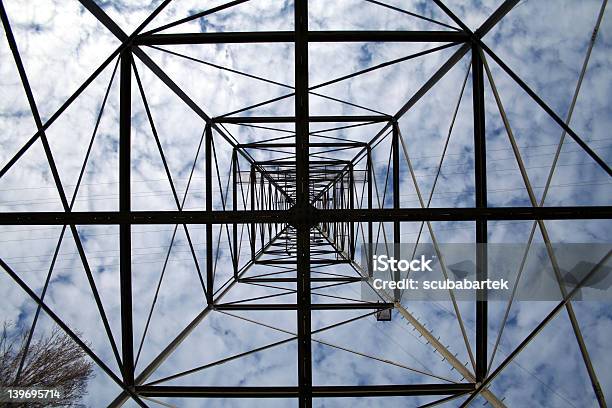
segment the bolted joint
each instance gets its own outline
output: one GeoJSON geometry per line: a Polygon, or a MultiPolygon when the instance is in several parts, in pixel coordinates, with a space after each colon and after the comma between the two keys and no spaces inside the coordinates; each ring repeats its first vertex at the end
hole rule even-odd
{"type": "Polygon", "coordinates": [[[319,210],[310,204],[305,207],[300,208],[296,205],[289,209],[289,219],[287,220],[288,224],[295,228],[307,226],[307,227],[312,228],[318,224],[320,219],[319,214],[319,210]]]}

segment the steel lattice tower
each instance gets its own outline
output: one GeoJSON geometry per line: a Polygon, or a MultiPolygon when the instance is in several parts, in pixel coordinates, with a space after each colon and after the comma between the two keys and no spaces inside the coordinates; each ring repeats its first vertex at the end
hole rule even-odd
{"type": "MultiPolygon", "coordinates": [[[[172,0],[166,0],[131,34],[126,33],[92,0],[80,0],[80,4],[111,32],[122,43],[46,123],[40,118],[8,16],[2,5],[2,24],[38,130],[0,172],[2,178],[36,141],[41,141],[64,210],[56,212],[0,212],[1,225],[63,226],[73,237],[89,280],[93,280],[77,225],[115,225],[119,227],[120,249],[121,349],[115,343],[94,282],[92,288],[101,316],[100,328],[108,335],[121,371],[120,377],[45,303],[44,296],[30,288],[11,264],[0,259],[2,268],[89,356],[123,391],[110,406],[120,406],[130,399],[143,407],[156,397],[243,398],[298,398],[300,407],[311,407],[313,398],[331,397],[441,396],[434,404],[468,396],[461,406],[466,406],[480,394],[493,406],[504,407],[503,400],[489,390],[489,385],[558,312],[567,311],[595,394],[602,407],[606,403],[572,308],[571,293],[492,371],[489,363],[487,300],[476,301],[473,368],[469,368],[403,306],[398,295],[381,294],[378,302],[326,298],[326,302],[313,302],[313,289],[329,286],[367,283],[369,278],[356,259],[360,243],[383,241],[379,228],[385,224],[394,244],[402,243],[402,225],[416,222],[431,229],[430,221],[473,221],[476,243],[488,243],[488,222],[504,220],[531,220],[546,237],[544,220],[611,219],[611,206],[542,206],[531,193],[531,207],[489,207],[487,200],[487,159],[485,111],[485,83],[488,79],[510,138],[512,134],[487,63],[493,60],[542,110],[610,176],[610,166],[481,39],[515,7],[520,0],[506,0],[474,32],[440,0],[433,1],[459,28],[429,31],[309,31],[308,0],[294,0],[294,31],[164,33],[159,31],[239,5],[247,0],[232,1],[148,32],[147,26],[172,0]],[[291,341],[297,342],[297,383],[293,386],[178,386],[162,384],[170,378],[149,382],[156,370],[211,312],[231,313],[245,311],[294,311],[297,329],[290,338],[228,359],[235,359],[291,341]],[[294,116],[258,116],[242,114],[253,107],[212,118],[147,54],[147,47],[189,44],[248,44],[252,43],[285,43],[294,45],[294,85],[289,95],[271,100],[294,99],[294,116]],[[420,205],[409,207],[400,202],[401,177],[415,177],[399,120],[466,55],[472,60],[462,87],[470,80],[472,97],[474,207],[433,208],[417,188],[420,205]],[[205,225],[206,263],[197,267],[207,306],[143,369],[135,371],[135,344],[132,285],[132,226],[169,224],[189,235],[190,226],[205,225]],[[309,44],[345,42],[429,43],[433,48],[402,59],[426,58],[429,53],[455,46],[456,50],[395,114],[341,115],[311,115],[308,102],[315,90],[309,78],[309,44]],[[172,186],[176,211],[134,211],[131,204],[132,100],[140,94],[168,176],[172,180],[155,129],[155,121],[149,109],[136,61],[142,64],[203,121],[202,139],[196,155],[203,163],[205,198],[200,210],[183,210],[184,200],[172,186]],[[387,309],[404,318],[463,377],[463,381],[392,385],[314,385],[313,379],[312,335],[373,315],[382,316],[387,309]],[[114,60],[119,81],[119,211],[75,212],[64,190],[45,131],[114,60]],[[346,128],[379,123],[380,129],[366,142],[330,139],[313,141],[313,124],[334,123],[346,128]],[[259,127],[277,123],[294,128],[287,137],[270,137],[259,141],[241,142],[226,130],[229,123],[259,127]],[[228,302],[223,299],[239,285],[283,285],[295,297],[289,302],[270,302],[274,296],[248,297],[228,302]],[[215,248],[220,236],[229,243],[231,278],[225,282],[218,282],[215,248]],[[334,325],[313,330],[312,312],[328,311],[364,313],[357,318],[351,316],[334,325]],[[383,195],[378,190],[373,162],[374,149],[387,149],[388,163],[383,195]],[[221,146],[231,153],[228,187],[223,187],[218,156],[221,146]],[[248,237],[248,249],[241,246],[243,235],[248,237]],[[333,273],[341,266],[352,273],[333,273]],[[212,194],[219,185],[221,196],[212,194]]],[[[479,276],[487,277],[487,253],[476,253],[479,276]]],[[[519,153],[515,156],[528,191],[532,191],[519,153]]],[[[359,72],[326,83],[326,85],[364,73],[359,72]]]]}

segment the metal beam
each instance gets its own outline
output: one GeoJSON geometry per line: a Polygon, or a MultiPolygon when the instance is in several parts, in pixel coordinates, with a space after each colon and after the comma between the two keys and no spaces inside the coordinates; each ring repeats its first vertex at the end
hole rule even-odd
{"type": "MultiPolygon", "coordinates": [[[[297,278],[281,277],[247,277],[243,278],[239,278],[239,282],[246,283],[280,283],[297,282],[297,278]]],[[[344,282],[348,283],[357,282],[361,282],[368,279],[365,277],[311,277],[311,282],[344,282]]]]}
{"type": "MultiPolygon", "coordinates": [[[[140,395],[152,397],[219,398],[292,398],[299,397],[300,393],[299,387],[283,386],[240,387],[222,386],[199,387],[195,386],[140,386],[135,389],[140,395]]],[[[313,396],[320,398],[333,397],[373,397],[398,396],[447,395],[460,394],[473,391],[475,387],[470,383],[463,384],[422,384],[398,385],[320,386],[313,386],[311,391],[313,396]]]]}
{"type": "MultiPolygon", "coordinates": [[[[278,143],[274,142],[258,141],[260,142],[244,143],[240,143],[236,144],[236,148],[255,148],[259,147],[266,148],[295,148],[295,143],[278,143]]],[[[309,147],[327,147],[331,148],[344,147],[363,147],[368,144],[364,142],[356,142],[315,142],[309,143],[309,147]]],[[[337,160],[332,160],[331,163],[337,163],[337,160]]],[[[311,160],[310,164],[317,163],[311,160]]],[[[279,164],[283,164],[285,162],[278,162],[279,164]]],[[[326,163],[325,161],[321,161],[321,163],[326,163]]],[[[344,163],[348,163],[348,161],[344,161],[344,163]]]]}
{"type": "MultiPolygon", "coordinates": [[[[119,145],[119,210],[122,215],[128,215],[131,210],[131,97],[132,55],[128,48],[121,56],[120,71],[119,145]]],[[[131,258],[131,224],[124,223],[119,226],[120,236],[120,299],[122,346],[122,367],[124,383],[128,386],[134,386],[133,326],[132,309],[131,258]]]]}
{"type": "MultiPolygon", "coordinates": [[[[96,363],[105,374],[121,388],[123,389],[122,393],[124,401],[131,397],[142,407],[147,407],[135,393],[131,387],[126,386],[124,382],[116,376],[112,369],[107,366],[100,357],[99,357],[90,349],[88,345],[83,342],[78,335],[69,328],[53,311],[37,295],[19,276],[14,270],[12,270],[0,257],[0,267],[27,293],[29,297],[37,303],[46,313],[66,334],[69,337],[96,363]]],[[[0,10],[2,6],[0,2],[0,10]]]]}
{"type": "MultiPolygon", "coordinates": [[[[390,120],[390,116],[378,115],[320,115],[318,116],[312,116],[308,117],[308,121],[312,123],[333,123],[344,122],[348,123],[363,122],[385,122],[390,120]]],[[[290,116],[228,116],[214,119],[216,123],[231,124],[238,124],[243,123],[247,124],[252,123],[294,123],[297,121],[296,117],[290,116]]]]}
{"type": "Polygon", "coordinates": [[[490,15],[487,19],[474,33],[477,38],[481,38],[485,35],[503,18],[518,4],[520,0],[507,0],[498,7],[495,12],[490,15]]]}
{"type": "MultiPolygon", "coordinates": [[[[472,46],[472,75],[473,97],[474,143],[474,165],[475,205],[477,209],[482,210],[487,209],[486,144],[485,120],[483,63],[477,45],[472,46]]],[[[486,290],[481,290],[478,294],[476,306],[476,380],[480,382],[485,378],[487,369],[487,359],[488,307],[486,290]]],[[[487,219],[478,219],[476,223],[476,266],[477,280],[487,280],[487,251],[486,247],[487,239],[487,219]]]]}
{"type": "Polygon", "coordinates": [[[297,241],[296,245],[297,293],[297,331],[299,408],[308,408],[312,406],[312,367],[311,334],[311,287],[310,264],[310,223],[308,219],[310,204],[309,163],[309,108],[308,35],[308,0],[295,0],[294,7],[295,48],[294,52],[295,80],[295,102],[296,158],[296,211],[295,222],[297,241]]]}
{"type": "MultiPolygon", "coordinates": [[[[63,193],[64,212],[0,214],[0,225],[70,225],[80,251],[84,257],[75,224],[114,224],[120,226],[120,283],[123,354],[121,365],[124,393],[110,405],[124,403],[129,393],[140,403],[133,390],[145,396],[226,397],[275,397],[298,398],[300,407],[311,407],[313,397],[366,397],[420,395],[459,395],[473,391],[471,399],[480,392],[493,406],[498,406],[485,387],[503,368],[487,378],[487,319],[486,298],[477,300],[476,321],[476,344],[477,364],[475,375],[465,376],[469,384],[434,384],[367,386],[312,386],[311,310],[360,309],[392,307],[392,303],[311,303],[311,283],[319,281],[338,282],[360,282],[364,278],[336,276],[312,278],[310,266],[350,262],[343,259],[321,259],[322,255],[344,256],[347,223],[368,222],[370,243],[372,239],[372,222],[394,222],[394,243],[400,243],[402,221],[475,221],[477,243],[487,242],[487,220],[602,219],[612,218],[612,207],[529,207],[487,208],[484,94],[482,63],[477,47],[482,47],[559,123],[559,118],[481,42],[481,38],[517,4],[519,0],[506,0],[474,33],[439,0],[435,2],[463,28],[457,31],[308,31],[308,0],[295,0],[294,15],[295,31],[222,33],[137,34],[170,0],[164,1],[130,37],[92,0],[80,0],[85,7],[122,42],[121,61],[119,175],[120,183],[119,212],[71,213],[63,193]],[[289,304],[268,304],[237,303],[217,305],[219,310],[297,310],[298,382],[294,387],[160,387],[141,385],[206,315],[213,309],[213,228],[215,224],[233,224],[234,276],[219,289],[218,300],[236,283],[296,282],[297,302],[289,304]],[[130,71],[131,53],[137,56],[188,106],[206,122],[206,211],[134,211],[130,207],[130,71]],[[473,94],[475,161],[475,208],[401,208],[399,197],[401,175],[399,157],[397,121],[471,49],[473,53],[473,94]],[[131,224],[205,224],[207,252],[207,307],[135,380],[132,339],[131,224]],[[267,117],[223,117],[216,123],[137,45],[180,44],[263,43],[295,43],[295,116],[267,117]],[[459,44],[458,49],[393,117],[385,115],[341,116],[309,116],[308,95],[309,89],[308,42],[372,42],[445,42],[444,47],[459,44]],[[309,122],[383,122],[383,129],[367,144],[358,144],[360,153],[343,168],[316,169],[310,159],[310,147],[328,147],[323,144],[309,144],[309,122]],[[212,195],[212,128],[233,147],[234,185],[232,211],[214,211],[212,195]],[[393,171],[393,208],[374,209],[372,205],[373,168],[370,155],[372,146],[385,135],[391,125],[393,133],[392,149],[393,171]],[[241,145],[223,128],[222,123],[295,123],[295,144],[280,143],[241,145]],[[368,209],[354,209],[352,165],[368,151],[368,209]],[[295,148],[294,168],[266,171],[265,164],[291,166],[288,161],[255,162],[245,148],[295,148]],[[237,211],[237,153],[251,163],[251,210],[237,211]],[[295,264],[295,278],[269,277],[275,273],[240,279],[248,267],[256,263],[266,265],[295,264]],[[242,270],[238,270],[238,224],[252,224],[253,258],[242,270]],[[286,254],[269,250],[270,260],[257,261],[265,249],[265,226],[271,237],[273,225],[293,225],[284,233],[286,254]],[[318,234],[311,235],[311,229],[319,224],[330,231],[340,245],[332,251],[317,250],[321,246],[318,234]],[[261,251],[255,253],[256,223],[260,225],[261,251]],[[346,197],[344,176],[350,176],[349,205],[346,197]],[[287,199],[280,208],[277,193],[282,193],[287,199]],[[258,197],[255,190],[256,172],[260,173],[258,197]],[[333,206],[328,202],[330,185],[333,189],[333,206]],[[326,200],[324,205],[315,201],[322,195],[326,200]],[[277,183],[283,181],[288,188],[280,189],[277,183]],[[272,185],[277,188],[273,200],[272,185]]],[[[172,26],[244,2],[237,0],[166,25],[172,26]]],[[[611,175],[611,170],[566,125],[564,129],[611,175]]],[[[479,279],[486,278],[486,253],[478,249],[477,260],[479,279]]],[[[48,150],[43,124],[37,120],[40,137],[48,150]]],[[[50,164],[60,191],[59,178],[50,157],[50,164]]]]}
{"type": "MultiPolygon", "coordinates": [[[[212,127],[208,122],[205,128],[205,197],[206,213],[210,216],[213,210],[213,197],[212,174],[212,127]]],[[[213,224],[209,221],[206,225],[206,297],[208,305],[213,305],[214,281],[213,247],[214,243],[213,238],[213,224]]]]}
{"type": "MultiPolygon", "coordinates": [[[[404,317],[408,323],[414,327],[434,349],[437,352],[442,356],[444,360],[448,361],[457,372],[461,374],[463,378],[471,383],[475,383],[475,376],[467,367],[467,362],[465,365],[458,359],[456,354],[454,354],[426,327],[403,306],[400,301],[396,301],[394,307],[398,313],[404,317]]],[[[505,408],[505,406],[489,389],[483,389],[482,396],[495,408],[505,408]]],[[[377,292],[371,284],[372,280],[371,277],[366,279],[371,288],[380,295],[381,299],[385,299],[390,302],[394,301],[387,291],[377,292]]],[[[362,266],[352,261],[351,265],[358,274],[365,276],[367,273],[362,266]]],[[[336,246],[326,235],[324,235],[328,241],[332,246],[336,246]]],[[[340,256],[345,256],[342,252],[340,256]]]]}
{"type": "MultiPolygon", "coordinates": [[[[224,311],[267,311],[290,310],[297,310],[301,307],[299,304],[291,303],[258,304],[240,303],[231,303],[229,304],[216,304],[214,307],[215,310],[224,311]]],[[[392,309],[395,305],[392,303],[383,303],[357,302],[350,303],[346,302],[344,303],[314,303],[310,305],[310,310],[344,310],[383,309],[392,309]]]]}
{"type": "Polygon", "coordinates": [[[488,387],[493,380],[507,368],[507,367],[531,342],[557,315],[565,306],[574,297],[602,266],[606,264],[612,255],[612,250],[607,253],[590,272],[586,274],[582,280],[577,283],[567,296],[552,309],[545,317],[522,341],[515,349],[510,352],[502,362],[498,365],[496,369],[481,382],[477,384],[476,390],[464,401],[460,407],[464,408],[468,407],[473,400],[488,387]]]}
{"type": "MultiPolygon", "coordinates": [[[[393,207],[394,210],[399,210],[400,206],[400,166],[399,143],[399,125],[397,121],[394,121],[392,127],[392,139],[391,143],[392,165],[393,207]]],[[[395,259],[400,259],[400,250],[399,245],[401,242],[401,224],[399,220],[395,220],[393,223],[393,236],[394,248],[393,250],[395,259]]],[[[394,291],[394,301],[399,301],[400,297],[400,290],[396,288],[394,291]]],[[[400,273],[399,269],[394,272],[394,281],[400,281],[400,273]]]]}
{"type": "MultiPolygon", "coordinates": [[[[565,207],[490,207],[485,209],[471,208],[402,208],[398,210],[390,209],[312,209],[309,218],[312,222],[391,222],[398,220],[403,222],[414,221],[464,221],[487,220],[533,220],[608,219],[612,218],[612,206],[569,206],[565,207]]],[[[247,224],[253,221],[264,223],[284,223],[295,217],[295,209],[286,210],[224,211],[213,211],[209,214],[205,211],[133,211],[128,214],[117,212],[29,212],[0,213],[0,225],[107,225],[128,223],[135,224],[204,224],[208,223],[219,224],[247,224]]]]}
{"type": "MultiPolygon", "coordinates": [[[[235,148],[232,153],[232,210],[237,212],[238,208],[238,158],[235,148]]],[[[238,225],[233,223],[232,230],[232,240],[233,252],[232,257],[233,265],[234,279],[238,279],[238,275],[240,255],[238,248],[238,225]]]]}
{"type": "MultiPolygon", "coordinates": [[[[343,31],[307,31],[303,33],[308,42],[461,42],[468,41],[469,37],[466,33],[459,31],[364,31],[343,31]]],[[[190,44],[213,44],[236,43],[288,43],[297,41],[294,31],[283,31],[271,32],[259,31],[257,32],[219,32],[197,33],[158,34],[146,36],[140,36],[134,39],[134,45],[167,45],[190,44]]]]}
{"type": "MultiPolygon", "coordinates": [[[[136,385],[142,385],[155,371],[193,331],[212,310],[212,306],[207,306],[157,355],[140,373],[135,380],[136,385]]],[[[128,399],[128,392],[124,391],[115,398],[108,406],[114,408],[122,406],[128,399]]],[[[222,299],[230,290],[235,284],[237,280],[231,280],[228,285],[221,290],[217,297],[218,300],[222,299]]],[[[271,239],[269,243],[259,252],[258,256],[261,256],[265,251],[279,236],[283,234],[285,230],[284,229],[271,239]]],[[[240,275],[244,274],[253,263],[249,262],[241,270],[240,275]]]]}

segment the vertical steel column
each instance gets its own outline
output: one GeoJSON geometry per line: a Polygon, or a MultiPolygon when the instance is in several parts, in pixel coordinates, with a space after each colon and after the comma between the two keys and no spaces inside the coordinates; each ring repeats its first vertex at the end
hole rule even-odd
{"type": "MultiPolygon", "coordinates": [[[[400,166],[399,143],[399,129],[397,121],[393,121],[392,147],[393,173],[393,208],[396,210],[400,208],[400,166]]],[[[400,259],[400,252],[399,247],[401,240],[401,226],[399,221],[393,221],[394,241],[394,249],[393,251],[395,259],[400,259]]],[[[400,293],[399,289],[394,289],[394,301],[399,301],[400,297],[400,293]]],[[[396,282],[400,280],[400,273],[398,269],[394,273],[394,279],[396,282]]]]}
{"type": "MultiPolygon", "coordinates": [[[[351,162],[349,165],[349,208],[354,210],[354,203],[355,199],[354,194],[354,166],[351,162]]],[[[350,236],[349,239],[349,243],[350,247],[349,258],[354,261],[355,255],[355,225],[351,221],[349,231],[350,236]]]]}
{"type": "MultiPolygon", "coordinates": [[[[253,164],[251,164],[249,182],[250,180],[250,209],[255,211],[255,193],[256,175],[255,168],[253,164]]],[[[256,256],[256,250],[255,252],[256,242],[256,231],[255,224],[256,223],[252,222],[250,228],[251,232],[250,236],[251,256],[251,260],[254,261],[256,256]]]]}
{"type": "MultiPolygon", "coordinates": [[[[257,209],[263,210],[266,208],[265,197],[265,185],[263,173],[260,178],[259,191],[260,189],[259,198],[259,208],[257,209]]],[[[265,230],[264,223],[259,222],[259,228],[260,244],[263,248],[265,241],[265,230]]]]}
{"type": "MultiPolygon", "coordinates": [[[[324,192],[323,199],[321,206],[324,209],[328,209],[329,205],[329,189],[324,192]]],[[[322,224],[322,231],[327,234],[328,230],[328,222],[326,222],[322,224]]]]}
{"type": "MultiPolygon", "coordinates": [[[[274,206],[272,187],[272,183],[268,182],[268,201],[267,208],[272,210],[275,209],[274,206]]],[[[271,240],[272,237],[273,223],[268,223],[268,235],[271,240]]]]}
{"type": "Polygon", "coordinates": [[[294,5],[295,49],[295,103],[296,133],[296,201],[298,222],[295,223],[297,232],[297,299],[298,365],[299,408],[312,407],[311,317],[310,241],[310,227],[308,217],[310,204],[309,189],[309,149],[308,58],[308,7],[307,0],[295,0],[294,5]]]}
{"type": "MultiPolygon", "coordinates": [[[[238,211],[238,182],[237,178],[238,166],[238,161],[237,152],[234,147],[232,154],[232,182],[233,186],[232,193],[232,207],[233,211],[238,211]]],[[[233,269],[234,279],[238,279],[239,254],[238,253],[238,224],[234,223],[232,227],[233,257],[233,269]]]]}
{"type": "MultiPolygon", "coordinates": [[[[278,189],[275,189],[275,201],[274,199],[275,205],[275,209],[282,209],[282,207],[281,194],[280,194],[278,189]]],[[[275,235],[277,235],[279,230],[279,223],[275,223],[275,235]]]]}
{"type": "MultiPolygon", "coordinates": [[[[132,53],[128,47],[121,56],[120,69],[120,102],[119,135],[119,211],[128,215],[131,210],[131,156],[130,152],[131,146],[131,79],[132,53]]],[[[119,228],[120,232],[120,282],[122,345],[122,364],[123,380],[127,386],[134,386],[133,326],[132,307],[131,258],[131,225],[127,223],[122,223],[119,228]]]]}
{"type": "MultiPolygon", "coordinates": [[[[487,208],[487,203],[485,126],[483,61],[477,45],[472,45],[472,65],[474,132],[474,157],[475,179],[475,208],[487,208]]],[[[476,304],[476,381],[480,382],[486,377],[487,365],[487,332],[488,324],[487,293],[484,289],[478,293],[476,304]]],[[[477,248],[476,256],[477,280],[487,280],[487,220],[476,220],[476,238],[477,248]]]]}
{"type": "MultiPolygon", "coordinates": [[[[340,178],[339,195],[339,208],[345,209],[345,202],[345,196],[344,175],[340,178]]],[[[340,251],[344,253],[345,247],[345,225],[347,225],[343,222],[339,224],[340,251]]]]}
{"type": "MultiPolygon", "coordinates": [[[[367,179],[368,201],[367,203],[369,212],[373,209],[373,172],[374,170],[372,164],[372,149],[369,143],[367,146],[367,179]]],[[[368,263],[368,273],[371,278],[373,269],[372,267],[373,245],[373,225],[372,221],[368,221],[368,246],[367,244],[368,251],[367,255],[368,263]]]]}
{"type": "MultiPolygon", "coordinates": [[[[334,185],[334,204],[333,208],[336,209],[340,209],[341,207],[340,190],[339,186],[336,182],[334,185]]],[[[335,223],[334,221],[334,242],[339,242],[341,235],[340,229],[340,224],[337,220],[335,223]]]]}
{"type": "MultiPolygon", "coordinates": [[[[212,168],[212,126],[210,122],[206,124],[205,131],[205,166],[206,212],[212,212],[213,208],[212,168]]],[[[206,227],[206,290],[207,305],[212,306],[213,304],[214,283],[213,274],[213,224],[207,222],[206,227]]]]}

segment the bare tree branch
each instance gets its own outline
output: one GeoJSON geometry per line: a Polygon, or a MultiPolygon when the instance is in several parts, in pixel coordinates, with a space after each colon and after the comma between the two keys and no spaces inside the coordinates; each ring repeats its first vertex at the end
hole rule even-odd
{"type": "Polygon", "coordinates": [[[89,380],[93,375],[93,365],[81,348],[75,343],[66,334],[56,327],[48,334],[32,339],[28,350],[25,349],[28,335],[27,330],[21,330],[15,325],[9,322],[4,322],[0,339],[0,386],[24,387],[33,388],[59,388],[61,392],[61,398],[52,402],[25,402],[17,405],[11,403],[11,407],[76,406],[86,392],[86,387],[89,380]],[[26,357],[18,379],[17,371],[24,352],[26,357]]]}

